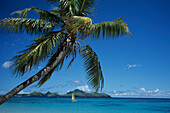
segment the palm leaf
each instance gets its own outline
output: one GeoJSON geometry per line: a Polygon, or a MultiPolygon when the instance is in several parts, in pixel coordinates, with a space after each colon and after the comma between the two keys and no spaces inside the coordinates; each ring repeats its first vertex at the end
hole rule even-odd
{"type": "Polygon", "coordinates": [[[127,26],[127,25],[122,18],[121,16],[120,18],[113,21],[103,22],[95,24],[93,24],[91,32],[91,37],[94,38],[98,39],[102,34],[103,38],[106,36],[111,36],[112,38],[119,37],[121,35],[129,34],[131,37],[131,34],[127,26]]]}
{"type": "Polygon", "coordinates": [[[94,10],[93,5],[94,5],[94,1],[96,0],[78,0],[78,4],[79,14],[80,16],[83,15],[89,16],[90,13],[91,15],[94,10]]]}
{"type": "Polygon", "coordinates": [[[92,26],[92,19],[87,17],[78,16],[74,16],[70,17],[68,16],[65,18],[66,22],[66,26],[65,24],[64,29],[66,29],[66,30],[71,32],[76,35],[77,35],[78,32],[80,32],[82,38],[84,38],[88,36],[91,30],[92,26]]]}
{"type": "Polygon", "coordinates": [[[93,7],[94,3],[94,0],[47,0],[47,2],[51,4],[59,2],[57,3],[59,3],[59,7],[58,12],[63,16],[69,15],[70,16],[89,16],[90,13],[91,15],[94,9],[93,7]]]}
{"type": "Polygon", "coordinates": [[[54,47],[55,49],[60,43],[60,39],[61,41],[62,36],[60,32],[56,33],[50,33],[46,35],[39,37],[35,39],[33,44],[29,45],[28,48],[22,51],[18,52],[19,53],[21,54],[19,55],[18,55],[13,58],[14,62],[14,65],[12,67],[15,69],[12,71],[18,75],[22,75],[29,70],[31,70],[33,66],[36,66],[41,61],[45,60],[50,54],[53,50],[55,51],[54,47]]]}
{"type": "Polygon", "coordinates": [[[32,35],[32,34],[36,34],[34,35],[39,34],[47,33],[49,32],[55,28],[55,23],[43,20],[36,19],[20,18],[5,18],[7,19],[3,19],[0,23],[0,26],[1,30],[10,31],[8,32],[23,33],[25,32],[32,35]]]}
{"type": "Polygon", "coordinates": [[[96,53],[95,53],[89,45],[85,45],[87,46],[84,46],[81,52],[82,53],[82,57],[84,61],[84,65],[87,72],[87,79],[89,84],[95,89],[97,90],[95,91],[98,91],[100,87],[102,89],[104,85],[104,78],[102,73],[101,66],[96,53]]]}
{"type": "Polygon", "coordinates": [[[45,0],[48,2],[46,3],[53,4],[59,2],[65,1],[67,0],[45,0]]]}
{"type": "Polygon", "coordinates": [[[33,7],[29,8],[27,8],[23,10],[19,10],[12,13],[13,14],[18,14],[20,18],[21,16],[26,17],[27,17],[28,12],[32,10],[36,11],[39,15],[40,17],[40,19],[53,22],[60,23],[62,21],[61,18],[56,15],[53,14],[45,10],[39,8],[33,7]]]}
{"type": "Polygon", "coordinates": [[[73,45],[71,49],[69,49],[71,50],[67,52],[67,54],[66,58],[71,55],[72,57],[72,58],[67,67],[67,69],[71,66],[75,59],[77,55],[77,52],[81,53],[81,47],[80,43],[76,41],[73,45]]]}
{"type": "Polygon", "coordinates": [[[59,13],[62,17],[69,16],[74,16],[78,14],[77,4],[77,0],[60,0],[59,5],[59,13]]]}

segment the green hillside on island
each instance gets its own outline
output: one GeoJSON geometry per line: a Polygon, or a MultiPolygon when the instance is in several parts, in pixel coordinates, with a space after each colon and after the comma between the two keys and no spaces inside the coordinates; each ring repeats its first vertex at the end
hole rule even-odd
{"type": "Polygon", "coordinates": [[[48,92],[44,94],[45,93],[38,92],[34,92],[27,94],[19,94],[16,96],[25,96],[30,97],[28,96],[35,97],[42,97],[40,96],[47,97],[71,97],[73,92],[76,98],[77,97],[98,97],[102,98],[102,97],[106,98],[110,98],[111,96],[104,93],[97,93],[93,92],[91,93],[87,93],[81,90],[77,89],[76,90],[68,92],[69,93],[65,94],[52,93],[48,91],[48,92]]]}

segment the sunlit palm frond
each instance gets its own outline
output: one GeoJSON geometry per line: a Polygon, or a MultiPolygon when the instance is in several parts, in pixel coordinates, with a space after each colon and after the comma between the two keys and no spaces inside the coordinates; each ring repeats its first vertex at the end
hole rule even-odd
{"type": "Polygon", "coordinates": [[[82,53],[82,57],[84,61],[84,65],[87,72],[87,79],[89,84],[95,89],[97,90],[95,91],[98,91],[100,87],[102,89],[104,85],[104,79],[101,68],[100,63],[98,59],[97,55],[92,49],[89,45],[85,45],[87,46],[84,46],[81,52],[82,53]]]}
{"type": "Polygon", "coordinates": [[[31,70],[33,66],[35,66],[41,61],[45,60],[50,54],[54,49],[55,48],[61,43],[60,40],[62,40],[62,35],[59,31],[58,33],[50,33],[46,35],[39,37],[35,39],[33,44],[29,45],[28,48],[20,52],[19,51],[20,55],[18,55],[13,58],[14,62],[13,69],[14,67],[14,73],[16,73],[18,75],[22,75],[29,70],[31,70]]]}
{"type": "Polygon", "coordinates": [[[31,11],[31,8],[26,8],[22,10],[18,10],[10,14],[12,15],[17,14],[18,16],[19,17],[24,16],[22,17],[27,17],[29,11],[31,11]]]}
{"type": "Polygon", "coordinates": [[[129,34],[131,37],[131,34],[127,26],[127,25],[122,18],[121,16],[120,18],[113,21],[103,22],[95,24],[93,24],[91,32],[91,37],[94,38],[98,39],[102,34],[103,38],[106,36],[109,36],[107,37],[111,36],[112,38],[119,37],[121,35],[129,34]]]}
{"type": "Polygon", "coordinates": [[[49,9],[53,12],[50,13],[58,16],[60,16],[59,11],[60,13],[60,8],[58,7],[54,7],[53,5],[52,9],[49,9]]]}
{"type": "Polygon", "coordinates": [[[39,15],[40,17],[40,19],[52,22],[60,23],[61,22],[61,18],[56,15],[53,14],[45,10],[39,8],[33,7],[29,8],[27,8],[23,10],[19,10],[12,13],[13,14],[18,14],[20,18],[21,16],[26,17],[27,17],[28,12],[32,10],[36,11],[39,15]]]}
{"type": "Polygon", "coordinates": [[[34,35],[39,34],[47,33],[49,32],[55,28],[55,23],[43,20],[36,19],[22,18],[7,18],[5,19],[4,19],[0,22],[0,26],[1,30],[8,31],[8,32],[23,33],[25,32],[32,35],[32,34],[36,34],[34,35]]]}
{"type": "Polygon", "coordinates": [[[87,17],[77,16],[73,16],[71,17],[67,16],[65,20],[66,20],[66,26],[65,24],[64,29],[66,29],[66,30],[71,32],[72,33],[77,35],[77,33],[80,33],[81,37],[85,37],[84,38],[88,36],[91,30],[92,26],[92,19],[87,17]]]}
{"type": "Polygon", "coordinates": [[[78,0],[60,0],[59,5],[59,11],[60,15],[64,17],[67,16],[74,16],[78,14],[77,1],[78,0]]]}

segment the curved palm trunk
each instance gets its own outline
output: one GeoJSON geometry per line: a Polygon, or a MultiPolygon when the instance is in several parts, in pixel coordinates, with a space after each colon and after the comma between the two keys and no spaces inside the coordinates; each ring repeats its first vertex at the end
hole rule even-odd
{"type": "Polygon", "coordinates": [[[72,46],[73,42],[72,43],[71,39],[66,39],[68,40],[64,41],[62,46],[59,51],[55,52],[57,53],[52,56],[53,60],[53,62],[51,62],[44,68],[38,72],[38,73],[31,77],[30,78],[19,85],[4,95],[0,97],[0,105],[7,101],[8,100],[13,97],[22,90],[27,87],[33,83],[37,81],[42,77],[49,72],[58,65],[58,64],[63,58],[70,47],[72,46]]]}

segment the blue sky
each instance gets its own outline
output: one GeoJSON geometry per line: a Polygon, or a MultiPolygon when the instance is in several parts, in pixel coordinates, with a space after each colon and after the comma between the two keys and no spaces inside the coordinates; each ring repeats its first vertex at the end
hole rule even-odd
{"type": "MultiPolygon", "coordinates": [[[[95,12],[92,18],[96,23],[104,21],[111,21],[122,16],[125,18],[125,22],[129,24],[128,25],[133,37],[125,36],[118,38],[114,40],[110,39],[102,40],[104,39],[96,40],[92,40],[88,39],[86,40],[97,53],[102,66],[103,73],[105,78],[105,85],[103,91],[104,92],[117,97],[127,96],[138,97],[170,97],[170,81],[169,83],[170,77],[170,44],[170,26],[170,14],[169,16],[170,8],[170,0],[119,0],[96,0],[95,12]]],[[[43,67],[46,63],[41,63],[37,68],[21,77],[16,78],[12,75],[11,70],[8,69],[10,62],[8,62],[13,56],[17,55],[17,52],[24,49],[27,45],[31,44],[32,40],[38,36],[31,36],[24,34],[15,34],[4,32],[0,32],[0,48],[1,52],[0,59],[0,70],[1,74],[0,85],[0,94],[7,92],[30,77],[43,67]]],[[[59,72],[54,72],[52,78],[48,81],[40,88],[35,87],[36,83],[23,90],[21,93],[26,93],[34,91],[48,92],[47,91],[62,93],[78,88],[88,92],[89,91],[94,91],[86,84],[85,73],[82,62],[80,57],[75,60],[75,61],[71,67],[66,71],[67,61],[66,64],[59,72]]],[[[11,13],[17,10],[28,8],[32,6],[38,7],[44,9],[50,9],[51,7],[46,4],[45,0],[14,0],[16,1],[9,0],[1,1],[0,13],[1,11],[0,19],[2,19],[10,16],[11,13]]]]}

